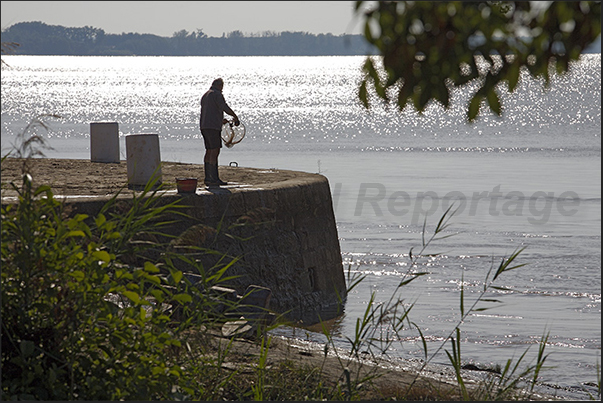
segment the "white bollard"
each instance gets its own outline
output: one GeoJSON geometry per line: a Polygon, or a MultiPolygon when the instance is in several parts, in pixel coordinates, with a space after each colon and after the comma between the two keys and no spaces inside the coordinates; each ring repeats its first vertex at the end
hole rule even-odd
{"type": "Polygon", "coordinates": [[[95,162],[116,163],[120,163],[119,144],[118,122],[90,122],[90,143],[91,161],[95,162]]]}
{"type": "Polygon", "coordinates": [[[125,137],[126,143],[127,165],[128,186],[131,188],[141,188],[145,186],[151,178],[158,178],[154,186],[161,185],[161,163],[159,143],[159,139],[157,134],[136,134],[134,135],[129,135],[125,137]]]}

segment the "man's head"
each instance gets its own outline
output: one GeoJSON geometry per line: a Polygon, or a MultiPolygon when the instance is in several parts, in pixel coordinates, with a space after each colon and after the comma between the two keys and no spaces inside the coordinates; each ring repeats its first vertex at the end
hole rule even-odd
{"type": "Polygon", "coordinates": [[[216,78],[212,83],[211,87],[215,88],[222,91],[224,83],[222,78],[216,78]]]}

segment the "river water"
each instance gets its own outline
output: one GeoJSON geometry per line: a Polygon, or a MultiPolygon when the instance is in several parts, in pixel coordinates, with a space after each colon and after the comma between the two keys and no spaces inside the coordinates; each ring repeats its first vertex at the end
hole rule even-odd
{"type": "MultiPolygon", "coordinates": [[[[118,121],[123,160],[126,134],[158,133],[163,161],[202,163],[204,149],[198,126],[199,99],[216,77],[225,79],[224,96],[248,129],[245,139],[235,147],[222,149],[220,165],[237,162],[239,166],[298,170],[323,173],[330,181],[346,276],[367,276],[348,296],[344,314],[330,325],[335,338],[345,345],[345,338],[353,336],[356,319],[364,314],[373,292],[376,303],[387,300],[409,269],[428,273],[401,289],[406,305],[414,304],[410,316],[426,338],[429,354],[435,351],[460,319],[461,290],[467,308],[483,289],[489,269],[520,248],[525,248],[516,261],[524,266],[503,274],[494,284],[507,290],[490,289],[484,296],[501,302],[479,304],[490,309],[474,312],[464,319],[461,335],[463,361],[486,367],[503,366],[508,358],[516,359],[528,348],[526,366],[535,357],[541,336],[548,333],[546,366],[539,380],[571,398],[582,399],[595,392],[601,351],[601,54],[584,55],[567,76],[555,76],[547,89],[541,81],[524,76],[515,92],[503,95],[504,114],[501,119],[487,112],[473,124],[465,123],[463,111],[470,89],[456,91],[450,110],[432,104],[422,116],[408,108],[402,112],[377,103],[369,113],[357,103],[356,94],[363,57],[109,57],[5,56],[2,71],[2,142],[3,156],[30,121],[43,114],[59,114],[61,119],[45,118],[50,129],[38,130],[54,149],[45,151],[46,157],[90,159],[89,122],[118,121]],[[453,203],[456,210],[442,234],[452,236],[434,242],[427,251],[435,255],[421,259],[411,268],[409,250],[420,251],[424,223],[428,238],[444,211],[453,203]]],[[[414,361],[423,357],[422,344],[415,330],[399,335],[388,354],[414,361]]],[[[449,365],[443,350],[431,361],[435,364],[449,365]]],[[[302,337],[320,341],[320,335],[308,332],[302,337]]]]}

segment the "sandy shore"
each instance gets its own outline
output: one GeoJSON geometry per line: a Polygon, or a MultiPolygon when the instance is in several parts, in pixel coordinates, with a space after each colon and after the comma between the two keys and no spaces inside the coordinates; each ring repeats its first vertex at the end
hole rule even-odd
{"type": "MultiPolygon", "coordinates": [[[[54,195],[112,195],[128,186],[127,167],[126,160],[119,163],[102,163],[79,159],[68,159],[36,158],[27,161],[28,169],[33,179],[34,186],[45,184],[51,186],[54,195]]],[[[291,180],[300,179],[308,175],[315,175],[310,173],[282,170],[266,170],[242,167],[220,166],[219,170],[221,179],[235,185],[264,187],[291,180]]],[[[203,189],[204,170],[203,165],[168,162],[161,162],[162,182],[166,190],[176,189],[176,178],[197,178],[199,188],[203,189]]],[[[13,182],[20,185],[25,160],[10,158],[2,162],[2,183],[8,183],[13,182]]],[[[3,189],[2,196],[14,196],[14,192],[8,189],[3,189]]]]}

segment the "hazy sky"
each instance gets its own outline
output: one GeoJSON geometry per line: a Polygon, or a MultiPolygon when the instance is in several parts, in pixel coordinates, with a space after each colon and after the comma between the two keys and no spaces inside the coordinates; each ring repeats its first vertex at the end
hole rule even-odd
{"type": "Polygon", "coordinates": [[[18,22],[38,21],[51,25],[59,25],[67,27],[80,27],[89,26],[102,29],[107,33],[113,34],[130,33],[149,33],[170,38],[174,32],[184,29],[191,32],[201,29],[207,36],[217,36],[237,30],[247,34],[261,33],[265,31],[281,32],[286,31],[300,31],[315,34],[330,33],[334,35],[349,34],[359,34],[362,30],[359,20],[354,17],[354,1],[100,1],[3,1],[1,3],[1,26],[3,30],[18,22]]]}

